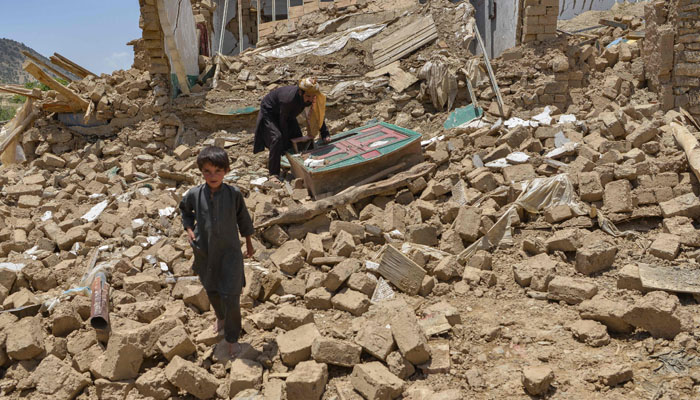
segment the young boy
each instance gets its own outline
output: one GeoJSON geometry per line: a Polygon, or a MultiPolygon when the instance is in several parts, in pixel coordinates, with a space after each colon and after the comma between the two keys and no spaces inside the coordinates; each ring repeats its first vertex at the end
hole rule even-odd
{"type": "Polygon", "coordinates": [[[207,183],[188,189],[179,206],[184,226],[194,253],[193,270],[199,277],[202,284],[215,311],[217,321],[214,328],[218,333],[223,328],[230,355],[234,356],[241,350],[238,342],[241,328],[240,295],[245,284],[243,256],[239,239],[239,233],[246,238],[246,257],[252,257],[254,252],[251,239],[254,229],[242,195],[236,187],[223,183],[223,179],[230,169],[229,158],[225,151],[220,148],[211,146],[203,149],[197,157],[197,165],[207,183]]]}

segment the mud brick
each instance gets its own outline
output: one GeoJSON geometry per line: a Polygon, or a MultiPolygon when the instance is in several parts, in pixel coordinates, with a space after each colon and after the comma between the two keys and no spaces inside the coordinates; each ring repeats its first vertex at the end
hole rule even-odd
{"type": "Polygon", "coordinates": [[[610,267],[614,262],[617,251],[617,247],[605,242],[599,242],[579,250],[576,255],[576,263],[575,267],[578,272],[586,275],[590,275],[598,272],[610,267]]]}
{"type": "Polygon", "coordinates": [[[551,224],[563,221],[569,219],[573,217],[573,213],[570,207],[566,204],[562,204],[557,206],[549,208],[545,212],[545,220],[551,224]]]}
{"type": "Polygon", "coordinates": [[[403,392],[405,388],[405,382],[390,372],[388,368],[379,362],[374,362],[355,365],[351,377],[351,382],[355,390],[359,392],[366,400],[390,400],[399,397],[403,392]]]}
{"type": "Polygon", "coordinates": [[[361,268],[361,264],[359,260],[353,259],[346,259],[335,266],[327,275],[323,284],[324,287],[333,292],[339,289],[351,275],[361,268]]]}
{"type": "Polygon", "coordinates": [[[678,254],[680,247],[680,238],[675,235],[667,233],[661,233],[656,236],[656,238],[651,245],[649,249],[650,254],[666,260],[674,260],[678,254]]]}
{"type": "Polygon", "coordinates": [[[326,364],[318,363],[315,361],[305,361],[298,364],[286,380],[286,391],[288,399],[299,399],[320,400],[326,386],[328,379],[328,368],[326,364]]]}
{"type": "Polygon", "coordinates": [[[90,384],[90,379],[74,370],[70,365],[53,355],[50,355],[43,359],[36,369],[32,373],[31,378],[36,385],[36,390],[39,394],[56,399],[71,399],[76,397],[84,388],[90,384]]]}
{"type": "Polygon", "coordinates": [[[365,351],[378,359],[384,361],[387,357],[395,348],[395,341],[390,327],[379,323],[376,321],[368,321],[358,333],[355,338],[355,342],[362,347],[365,351]]]}
{"type": "Polygon", "coordinates": [[[286,273],[294,275],[303,267],[306,254],[303,246],[301,242],[297,240],[292,240],[286,242],[271,255],[270,258],[276,266],[286,273]]]}
{"type": "Polygon", "coordinates": [[[581,302],[578,306],[578,310],[581,318],[593,320],[597,321],[605,325],[611,332],[620,333],[629,333],[633,331],[633,327],[622,319],[629,307],[626,303],[618,300],[610,300],[598,295],[591,299],[581,302]]]}
{"type": "Polygon", "coordinates": [[[336,339],[321,337],[317,337],[312,345],[311,352],[312,358],[318,362],[346,367],[352,367],[360,362],[360,356],[362,351],[362,347],[353,343],[336,339]]]}
{"type": "Polygon", "coordinates": [[[427,344],[427,340],[419,325],[416,316],[410,311],[404,310],[397,313],[391,320],[391,330],[398,347],[402,355],[409,361],[414,364],[421,364],[429,360],[430,356],[427,344]]]}
{"type": "Polygon", "coordinates": [[[313,313],[305,308],[286,305],[279,308],[274,320],[274,325],[282,329],[289,331],[310,323],[314,322],[313,313]]]}
{"type": "Polygon", "coordinates": [[[480,234],[481,220],[480,209],[473,207],[461,207],[454,222],[454,228],[461,238],[469,242],[473,242],[478,239],[480,234]]]}
{"type": "Polygon", "coordinates": [[[609,184],[605,185],[604,202],[605,207],[609,212],[618,213],[631,212],[632,208],[631,183],[627,180],[619,180],[608,183],[609,184]]]}
{"type": "Polygon", "coordinates": [[[679,216],[683,216],[695,219],[700,217],[700,199],[692,193],[687,193],[665,202],[660,203],[662,214],[665,218],[679,216]]]}
{"type": "Polygon", "coordinates": [[[186,159],[192,156],[192,152],[190,148],[184,145],[179,145],[174,151],[173,149],[173,153],[177,159],[181,161],[186,159]]]}
{"type": "Polygon", "coordinates": [[[522,383],[526,392],[533,396],[539,396],[547,392],[555,377],[551,368],[542,364],[541,366],[529,366],[524,368],[522,374],[522,383]]]}
{"type": "Polygon", "coordinates": [[[681,330],[681,321],[676,312],[680,304],[679,300],[675,295],[660,291],[653,291],[638,299],[635,303],[624,316],[624,320],[631,325],[648,331],[652,336],[672,340],[681,330]]]}
{"type": "Polygon", "coordinates": [[[313,233],[307,233],[304,243],[304,248],[306,252],[306,262],[309,263],[315,258],[324,256],[324,249],[322,239],[320,235],[313,233]]]}
{"type": "Polygon", "coordinates": [[[158,339],[158,347],[160,351],[165,357],[169,361],[173,359],[175,356],[186,357],[196,352],[196,348],[194,344],[183,326],[177,326],[158,339]]]}
{"type": "Polygon", "coordinates": [[[665,218],[663,222],[663,227],[665,232],[678,236],[681,244],[688,245],[686,246],[700,247],[700,232],[692,225],[692,221],[690,218],[679,216],[680,217],[665,218]]]}
{"type": "Polygon", "coordinates": [[[520,165],[508,166],[503,169],[503,174],[504,178],[507,183],[514,182],[528,181],[537,177],[534,168],[531,164],[522,164],[520,165]]]}
{"type": "Polygon", "coordinates": [[[176,356],[166,367],[164,372],[167,379],[171,383],[176,387],[200,399],[206,399],[215,397],[217,389],[220,384],[219,380],[202,368],[178,356],[176,356]]]}
{"type": "Polygon", "coordinates": [[[490,192],[498,187],[499,183],[494,174],[488,171],[483,171],[470,180],[471,185],[478,190],[482,192],[490,192]]]}
{"type": "Polygon", "coordinates": [[[323,287],[319,287],[311,290],[304,295],[304,299],[306,303],[306,307],[311,309],[315,309],[326,310],[332,308],[332,301],[331,303],[332,294],[329,290],[323,287]]]}
{"type": "Polygon", "coordinates": [[[604,192],[599,174],[595,172],[587,172],[579,174],[579,193],[582,201],[593,202],[602,200],[604,192]]]}
{"type": "Polygon", "coordinates": [[[111,335],[105,352],[92,362],[90,366],[90,372],[96,377],[112,380],[110,381],[129,379],[133,379],[137,377],[144,358],[143,352],[141,349],[130,342],[128,336],[116,335],[111,335]]]}
{"type": "Polygon", "coordinates": [[[598,289],[596,285],[585,280],[561,276],[557,276],[549,283],[548,292],[548,299],[559,301],[564,301],[570,304],[578,304],[583,301],[590,299],[597,293],[598,289]]]}
{"type": "Polygon", "coordinates": [[[355,316],[359,316],[365,313],[369,308],[370,302],[368,296],[362,293],[347,288],[340,291],[339,293],[332,297],[331,301],[334,308],[343,311],[347,311],[355,316]]]}
{"type": "Polygon", "coordinates": [[[8,356],[14,360],[29,360],[41,354],[44,350],[44,336],[40,319],[36,317],[25,317],[18,322],[5,327],[6,338],[5,341],[5,350],[8,356]]]}
{"type": "Polygon", "coordinates": [[[547,239],[545,243],[548,252],[558,251],[571,252],[577,251],[580,245],[581,237],[580,230],[573,228],[565,229],[555,232],[554,235],[547,239]]]}
{"type": "Polygon", "coordinates": [[[247,389],[253,389],[260,388],[262,384],[263,374],[263,369],[262,365],[255,361],[246,359],[238,358],[231,363],[230,374],[227,380],[228,394],[229,398],[233,398],[240,392],[247,389]]]}
{"type": "Polygon", "coordinates": [[[311,323],[300,327],[277,336],[277,342],[283,363],[289,366],[293,366],[302,361],[308,360],[311,355],[311,347],[315,339],[321,335],[315,324],[311,323]]]}

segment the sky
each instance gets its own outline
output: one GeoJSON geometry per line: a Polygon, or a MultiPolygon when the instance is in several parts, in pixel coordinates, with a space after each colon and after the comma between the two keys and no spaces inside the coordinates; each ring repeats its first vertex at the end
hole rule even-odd
{"type": "Polygon", "coordinates": [[[18,1],[2,1],[2,13],[0,13],[0,38],[6,38],[21,42],[47,57],[57,52],[96,74],[106,73],[111,74],[114,70],[130,68],[133,62],[133,47],[125,44],[142,36],[139,26],[139,0],[20,0],[18,1]]]}

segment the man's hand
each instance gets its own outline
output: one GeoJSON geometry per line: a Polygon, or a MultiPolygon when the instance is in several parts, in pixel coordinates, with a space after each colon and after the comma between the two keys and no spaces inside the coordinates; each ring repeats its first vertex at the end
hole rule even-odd
{"type": "Polygon", "coordinates": [[[191,245],[195,240],[195,235],[192,229],[191,228],[187,228],[188,240],[190,243],[191,245]]]}
{"type": "Polygon", "coordinates": [[[255,252],[253,246],[252,241],[250,236],[247,236],[246,239],[246,251],[244,255],[244,258],[252,258],[255,252]]]}

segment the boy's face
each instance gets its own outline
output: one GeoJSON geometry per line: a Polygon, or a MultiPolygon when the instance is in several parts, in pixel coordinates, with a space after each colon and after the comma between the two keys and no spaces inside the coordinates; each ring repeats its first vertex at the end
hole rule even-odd
{"type": "Polygon", "coordinates": [[[215,166],[210,163],[205,163],[201,169],[202,174],[207,184],[210,188],[214,190],[218,189],[221,185],[225,176],[229,171],[228,169],[224,169],[220,167],[215,166]]]}

